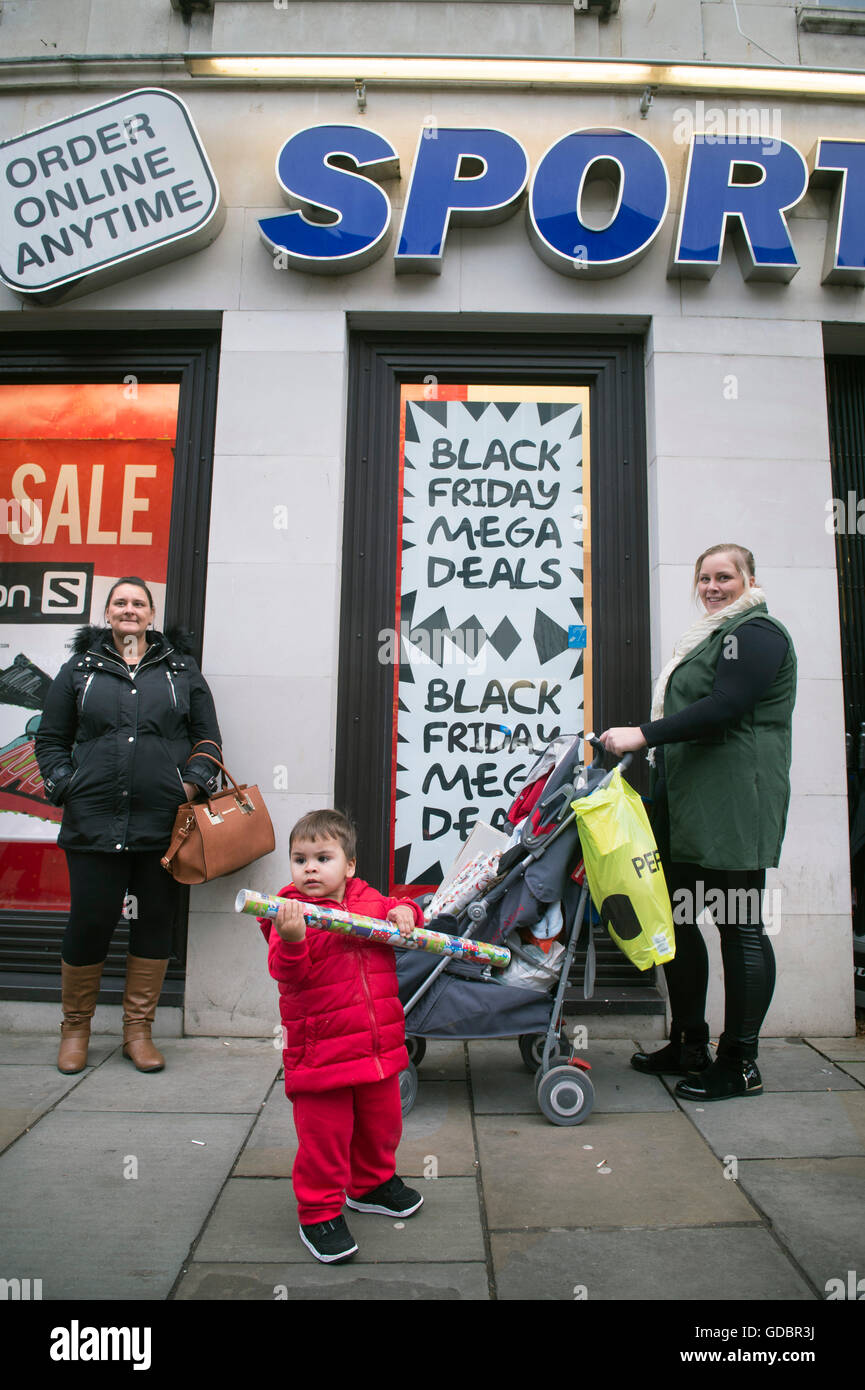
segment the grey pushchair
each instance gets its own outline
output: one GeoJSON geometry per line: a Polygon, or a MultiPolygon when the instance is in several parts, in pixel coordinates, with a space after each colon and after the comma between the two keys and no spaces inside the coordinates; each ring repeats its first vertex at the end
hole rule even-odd
{"type": "MultiPolygon", "coordinates": [[[[599,789],[613,775],[602,767],[603,748],[594,739],[596,762],[583,769],[580,757],[581,738],[565,739],[536,803],[522,822],[518,840],[501,855],[495,879],[459,911],[430,918],[430,928],[508,946],[514,959],[529,965],[534,987],[509,984],[487,966],[448,957],[438,960],[420,952],[396,952],[400,994],[405,1012],[410,1066],[401,1076],[404,1114],[411,1109],[417,1094],[417,1072],[429,1039],[466,1040],[517,1038],[524,1063],[534,1074],[539,1110],[555,1125],[576,1125],[586,1120],[595,1102],[589,1063],[577,1056],[563,1028],[563,1004],[571,967],[584,927],[588,935],[584,987],[585,997],[591,997],[595,978],[589,890],[583,872],[577,823],[570,803],[599,789]],[[522,940],[558,903],[562,909],[561,949],[553,965],[546,968],[522,940]]],[[[526,778],[526,788],[536,782],[534,767],[526,778]]]]}

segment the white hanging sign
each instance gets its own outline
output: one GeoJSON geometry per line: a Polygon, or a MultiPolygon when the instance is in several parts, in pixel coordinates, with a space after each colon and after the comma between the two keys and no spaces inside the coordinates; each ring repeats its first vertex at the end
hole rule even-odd
{"type": "Polygon", "coordinates": [[[0,278],[21,295],[49,302],[128,275],[204,247],[218,235],[224,219],[218,184],[188,109],[180,98],[162,89],[140,89],[0,144],[0,278]]]}

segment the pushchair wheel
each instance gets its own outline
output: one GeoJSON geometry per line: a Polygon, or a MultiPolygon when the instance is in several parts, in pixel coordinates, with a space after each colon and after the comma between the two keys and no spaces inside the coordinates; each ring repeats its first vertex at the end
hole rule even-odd
{"type": "MultiPolygon", "coordinates": [[[[543,1034],[527,1034],[519,1036],[519,1048],[524,1064],[529,1071],[535,1073],[542,1062],[545,1043],[547,1035],[543,1034]]],[[[550,1053],[550,1065],[554,1066],[566,1060],[571,1055],[566,1033],[562,1032],[558,1036],[550,1053]]]]}
{"type": "Polygon", "coordinates": [[[426,1050],[426,1040],[420,1037],[406,1036],[406,1046],[408,1051],[409,1061],[417,1068],[424,1058],[426,1050]]]}
{"type": "Polygon", "coordinates": [[[408,1114],[413,1107],[417,1096],[418,1086],[418,1079],[416,1066],[410,1061],[409,1066],[399,1074],[399,1081],[402,1115],[408,1114]]]}
{"type": "Polygon", "coordinates": [[[589,1077],[579,1068],[566,1065],[555,1067],[542,1075],[537,1082],[537,1095],[539,1107],[546,1118],[556,1125],[565,1126],[581,1124],[588,1116],[594,1105],[594,1088],[589,1077]]]}

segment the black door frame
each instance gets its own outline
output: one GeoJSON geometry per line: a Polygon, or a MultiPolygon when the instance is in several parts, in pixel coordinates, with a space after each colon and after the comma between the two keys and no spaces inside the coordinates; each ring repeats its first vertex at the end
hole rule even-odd
{"type": "MultiPolygon", "coordinates": [[[[646,718],[650,702],[650,652],[644,362],[644,339],[630,334],[423,332],[355,330],[350,336],[338,704],[336,738],[335,802],[356,820],[362,876],[384,885],[388,871],[393,672],[379,661],[378,633],[393,626],[397,564],[398,440],[400,389],[403,383],[532,384],[589,387],[592,460],[591,500],[594,712],[602,727],[637,723],[646,718]]],[[[629,779],[644,792],[645,771],[638,763],[629,779]]]]}

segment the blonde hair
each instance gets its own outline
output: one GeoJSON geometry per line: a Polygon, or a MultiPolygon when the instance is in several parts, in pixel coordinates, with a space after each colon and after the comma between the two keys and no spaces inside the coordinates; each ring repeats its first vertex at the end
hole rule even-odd
{"type": "Polygon", "coordinates": [[[752,552],[748,549],[736,543],[722,543],[708,547],[698,558],[695,565],[693,585],[693,594],[696,598],[699,577],[703,563],[708,556],[722,552],[730,554],[734,561],[736,568],[742,577],[746,587],[749,587],[749,580],[755,576],[755,561],[752,552]]]}

